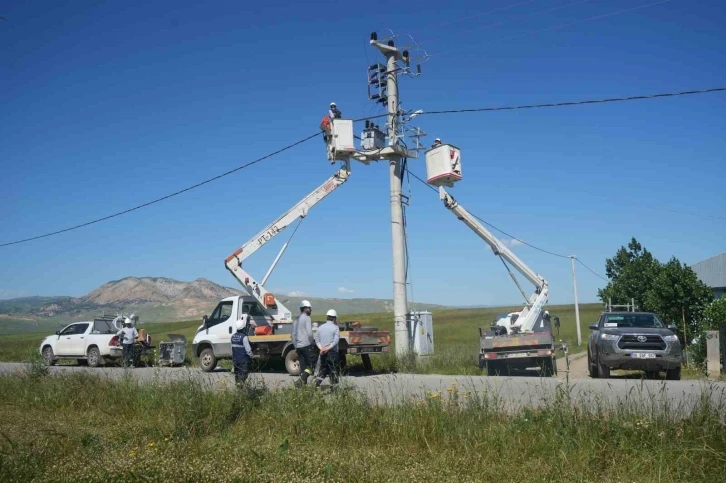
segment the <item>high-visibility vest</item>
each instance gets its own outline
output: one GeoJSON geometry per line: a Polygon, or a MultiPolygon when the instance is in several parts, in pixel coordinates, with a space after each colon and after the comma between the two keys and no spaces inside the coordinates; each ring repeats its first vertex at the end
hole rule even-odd
{"type": "Polygon", "coordinates": [[[330,116],[326,114],[324,118],[322,120],[320,124],[320,128],[327,133],[331,133],[331,123],[330,116]]]}

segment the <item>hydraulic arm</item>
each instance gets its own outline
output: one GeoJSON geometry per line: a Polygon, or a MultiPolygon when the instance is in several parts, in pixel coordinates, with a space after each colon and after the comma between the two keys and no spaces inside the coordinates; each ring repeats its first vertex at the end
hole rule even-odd
{"type": "Polygon", "coordinates": [[[515,324],[522,332],[532,331],[540,313],[547,301],[548,295],[548,284],[546,280],[532,270],[526,265],[450,195],[440,185],[439,190],[440,199],[444,202],[445,207],[453,213],[490,246],[495,255],[501,259],[515,283],[525,299],[525,306],[515,324]],[[507,264],[511,265],[530,282],[535,286],[535,293],[528,297],[507,264]]]}
{"type": "Polygon", "coordinates": [[[249,294],[257,299],[261,306],[273,320],[271,321],[284,323],[292,321],[292,314],[274,295],[266,290],[264,285],[287,247],[289,240],[285,243],[262,281],[258,283],[242,266],[244,260],[249,257],[283,230],[297,220],[301,222],[311,208],[344,183],[350,175],[350,161],[346,160],[341,168],[326,181],[243,245],[225,260],[225,266],[241,284],[249,294]]]}

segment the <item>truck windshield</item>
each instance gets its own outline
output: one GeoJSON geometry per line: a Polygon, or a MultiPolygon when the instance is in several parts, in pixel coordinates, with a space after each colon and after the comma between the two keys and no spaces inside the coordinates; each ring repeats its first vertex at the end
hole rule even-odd
{"type": "Polygon", "coordinates": [[[104,334],[108,334],[115,333],[116,331],[109,320],[103,319],[95,319],[94,322],[94,326],[92,332],[104,334]]]}
{"type": "Polygon", "coordinates": [[[633,327],[640,328],[663,328],[666,326],[653,314],[614,314],[606,316],[603,326],[607,328],[633,327]]]}

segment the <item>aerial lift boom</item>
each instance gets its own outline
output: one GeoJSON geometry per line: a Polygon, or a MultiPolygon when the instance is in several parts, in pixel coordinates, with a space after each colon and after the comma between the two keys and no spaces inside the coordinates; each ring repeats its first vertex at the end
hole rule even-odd
{"type": "Polygon", "coordinates": [[[514,326],[522,332],[532,331],[548,298],[548,283],[544,278],[533,271],[502,243],[448,193],[443,186],[439,186],[439,195],[445,206],[491,247],[492,250],[502,261],[525,299],[525,306],[514,326]],[[530,282],[535,286],[535,292],[528,297],[509,268],[507,261],[530,282]]]}
{"type": "Polygon", "coordinates": [[[257,299],[261,307],[271,318],[271,323],[292,323],[292,313],[271,293],[266,290],[264,285],[287,247],[289,239],[283,246],[262,281],[258,283],[243,267],[243,261],[249,257],[283,230],[297,220],[301,221],[307,214],[309,210],[337,188],[347,181],[350,174],[350,160],[343,160],[343,166],[326,181],[243,245],[225,260],[225,266],[240,283],[250,295],[257,299]]]}

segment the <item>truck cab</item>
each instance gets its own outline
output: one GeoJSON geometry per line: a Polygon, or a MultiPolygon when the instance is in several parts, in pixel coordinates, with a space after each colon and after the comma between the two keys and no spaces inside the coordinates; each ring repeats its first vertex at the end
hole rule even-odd
{"type": "Polygon", "coordinates": [[[207,351],[207,364],[211,363],[209,355],[213,355],[215,359],[228,358],[232,357],[231,342],[231,337],[236,330],[236,322],[245,318],[259,326],[270,325],[258,303],[252,296],[232,296],[221,300],[212,312],[211,316],[205,316],[202,324],[198,327],[192,343],[193,353],[201,358],[203,352],[207,351]]]}

